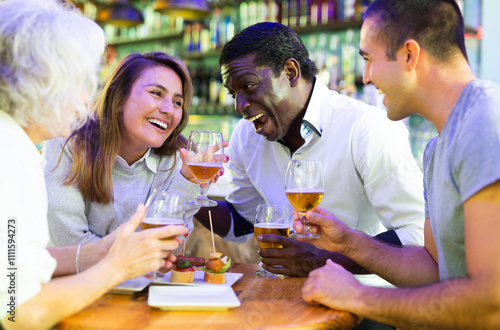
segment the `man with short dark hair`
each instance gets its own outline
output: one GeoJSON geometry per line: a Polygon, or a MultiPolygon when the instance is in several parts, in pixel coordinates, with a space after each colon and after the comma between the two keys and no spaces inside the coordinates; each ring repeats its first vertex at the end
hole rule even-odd
{"type": "MultiPolygon", "coordinates": [[[[227,153],[231,157],[225,172],[232,181],[226,200],[211,212],[216,232],[228,239],[245,242],[251,236],[253,219],[257,205],[263,203],[290,205],[285,193],[285,176],[288,163],[292,159],[320,160],[324,168],[325,192],[321,205],[330,210],[351,227],[395,245],[423,245],[423,216],[422,175],[410,151],[407,128],[402,124],[389,121],[384,111],[330,90],[315,75],[318,71],[297,33],[280,23],[258,23],[243,30],[223,47],[220,58],[224,85],[235,100],[235,110],[244,116],[234,130],[227,153]]],[[[275,235],[264,235],[261,241],[283,245],[283,249],[262,249],[260,253],[265,268],[274,273],[296,276],[307,276],[311,270],[323,265],[331,257],[352,271],[362,271],[355,263],[339,254],[319,249],[308,243],[275,235]]],[[[206,223],[208,209],[202,209],[196,217],[206,223]]]]}
{"type": "MultiPolygon", "coordinates": [[[[463,18],[454,0],[435,0],[403,1],[377,0],[367,9],[361,32],[360,53],[366,60],[364,84],[373,84],[384,91],[388,118],[398,120],[417,113],[434,123],[440,135],[428,143],[424,156],[425,222],[425,247],[392,248],[349,228],[328,211],[318,208],[306,217],[317,226],[323,237],[312,242],[325,249],[343,253],[361,265],[403,289],[385,289],[362,286],[351,274],[334,262],[328,260],[326,266],[312,272],[303,289],[303,296],[306,301],[320,303],[335,309],[349,311],[364,317],[402,328],[431,328],[468,329],[485,328],[498,329],[500,325],[500,201],[500,88],[493,83],[477,79],[470,69],[465,51],[463,18]]],[[[301,224],[297,220],[294,227],[301,232],[301,224]]]]}

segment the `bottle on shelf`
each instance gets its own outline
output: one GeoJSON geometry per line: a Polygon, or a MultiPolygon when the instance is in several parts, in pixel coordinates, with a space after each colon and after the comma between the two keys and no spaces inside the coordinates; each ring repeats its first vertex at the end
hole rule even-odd
{"type": "Polygon", "coordinates": [[[341,64],[343,81],[340,82],[341,88],[341,93],[355,97],[356,92],[355,77],[355,66],[357,53],[356,51],[356,47],[354,44],[354,38],[355,34],[352,29],[348,29],[345,34],[345,41],[341,47],[341,56],[342,66],[341,64]]]}
{"type": "Polygon", "coordinates": [[[337,1],[335,0],[322,0],[321,4],[320,17],[320,21],[322,25],[327,25],[334,22],[336,18],[337,8],[337,1]]]}
{"type": "Polygon", "coordinates": [[[290,6],[289,0],[283,0],[281,3],[281,23],[284,25],[288,26],[289,24],[290,11],[289,4],[290,6]]]}
{"type": "Polygon", "coordinates": [[[344,21],[350,21],[354,19],[355,18],[356,8],[356,0],[341,0],[337,1],[337,8],[336,17],[337,21],[341,22],[344,21]]]}

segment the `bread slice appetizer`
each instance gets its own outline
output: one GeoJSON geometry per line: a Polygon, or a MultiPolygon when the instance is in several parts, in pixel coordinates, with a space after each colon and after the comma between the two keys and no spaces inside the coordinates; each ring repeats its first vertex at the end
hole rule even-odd
{"type": "Polygon", "coordinates": [[[222,257],[222,253],[210,253],[210,259],[206,261],[204,269],[205,270],[204,279],[207,282],[213,284],[226,284],[226,272],[230,266],[231,262],[230,258],[226,256],[222,257]]]}
{"type": "Polygon", "coordinates": [[[194,281],[194,278],[195,272],[191,264],[188,260],[184,259],[178,262],[175,267],[171,272],[170,278],[170,282],[179,283],[190,283],[194,281]]]}

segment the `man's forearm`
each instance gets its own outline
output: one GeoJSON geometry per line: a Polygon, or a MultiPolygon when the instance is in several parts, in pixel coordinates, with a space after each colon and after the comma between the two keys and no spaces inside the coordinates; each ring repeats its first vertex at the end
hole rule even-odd
{"type": "Polygon", "coordinates": [[[500,317],[499,306],[494,302],[498,300],[486,281],[474,280],[467,278],[441,282],[418,288],[393,290],[369,287],[365,287],[358,302],[352,301],[353,308],[347,308],[351,312],[376,321],[393,325],[399,328],[440,329],[455,329],[498,328],[500,324],[500,317]]]}
{"type": "MultiPolygon", "coordinates": [[[[326,262],[328,258],[335,262],[341,265],[347,270],[355,274],[363,274],[372,273],[348,257],[339,253],[329,252],[327,259],[324,259],[320,266],[323,266],[326,262]]],[[[401,246],[401,242],[398,237],[394,230],[389,230],[378,235],[374,237],[376,239],[382,242],[390,244],[396,246],[401,246]]]]}
{"type": "Polygon", "coordinates": [[[424,247],[402,247],[392,246],[356,231],[350,238],[348,247],[344,250],[345,255],[370,272],[378,275],[397,286],[417,286],[437,282],[439,279],[438,266],[432,257],[424,247]]]}

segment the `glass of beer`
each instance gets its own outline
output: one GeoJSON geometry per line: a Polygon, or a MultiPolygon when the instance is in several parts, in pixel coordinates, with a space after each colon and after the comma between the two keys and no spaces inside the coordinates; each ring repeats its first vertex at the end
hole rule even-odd
{"type": "Polygon", "coordinates": [[[324,195],[324,182],[322,165],[320,161],[306,160],[291,160],[287,168],[285,186],[287,197],[294,208],[298,211],[304,230],[300,233],[292,233],[289,237],[300,238],[319,238],[320,234],[314,234],[310,232],[309,223],[305,216],[307,211],[315,209],[321,201],[324,195]]]}
{"type": "MultiPolygon", "coordinates": [[[[278,235],[288,237],[292,220],[287,211],[285,205],[259,204],[256,210],[254,221],[254,234],[256,238],[260,235],[269,234],[278,235]]],[[[285,275],[278,274],[274,274],[262,268],[255,273],[258,275],[279,278],[285,277],[285,275]]],[[[258,242],[261,248],[282,248],[282,245],[273,243],[258,242]]]]}
{"type": "Polygon", "coordinates": [[[222,167],[224,153],[222,132],[209,131],[193,130],[190,134],[187,148],[188,152],[187,159],[187,164],[193,174],[197,180],[200,187],[200,191],[199,195],[196,199],[189,202],[190,205],[202,207],[212,207],[217,205],[216,202],[207,198],[207,192],[213,179],[222,167]]]}
{"type": "MultiPolygon", "coordinates": [[[[181,226],[185,226],[185,218],[187,207],[187,198],[183,195],[174,192],[155,190],[148,199],[147,203],[146,215],[141,224],[141,230],[145,230],[159,227],[172,225],[181,226]]],[[[155,279],[159,277],[163,277],[165,274],[160,270],[152,273],[148,273],[146,277],[155,279]]],[[[172,237],[164,239],[172,239],[172,237]]]]}

